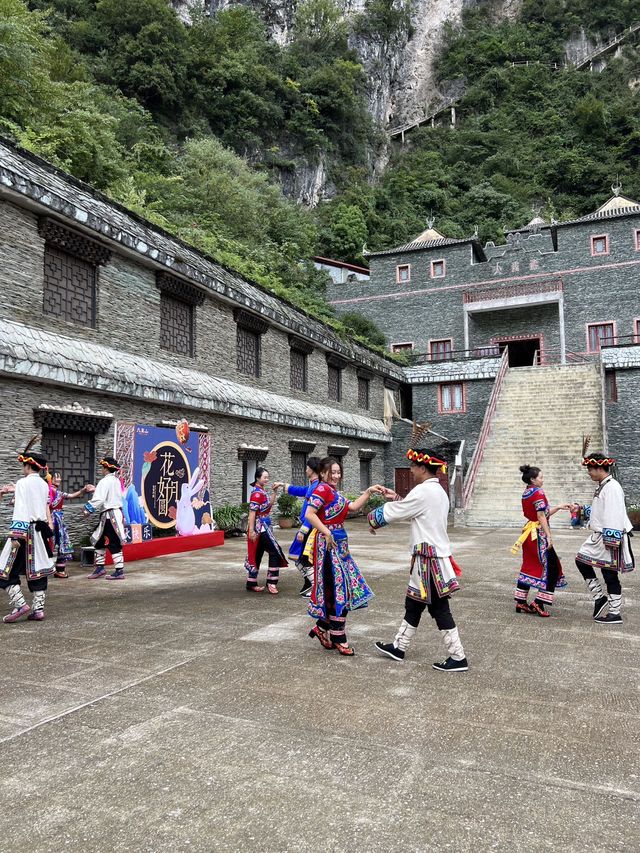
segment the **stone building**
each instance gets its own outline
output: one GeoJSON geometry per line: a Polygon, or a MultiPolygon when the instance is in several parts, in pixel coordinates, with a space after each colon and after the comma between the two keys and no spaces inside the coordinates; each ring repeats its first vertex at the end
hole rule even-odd
{"type": "MultiPolygon", "coordinates": [[[[391,438],[382,418],[385,389],[396,392],[404,377],[399,367],[363,346],[341,339],[329,327],[229,270],[42,160],[2,140],[0,144],[0,394],[3,415],[0,448],[0,483],[11,482],[18,473],[16,454],[34,433],[42,433],[42,449],[63,474],[67,491],[96,478],[96,455],[113,452],[115,423],[121,421],[164,426],[187,417],[193,429],[211,433],[210,473],[213,504],[242,502],[257,464],[265,463],[274,478],[303,482],[306,455],[340,454],[345,466],[344,490],[354,492],[383,476],[383,453],[391,438]]],[[[71,529],[76,528],[80,509],[70,508],[71,529]]],[[[6,504],[1,508],[3,529],[10,513],[6,504]]]]}
{"type": "MultiPolygon", "coordinates": [[[[640,269],[640,205],[614,189],[614,195],[595,212],[572,221],[546,223],[538,216],[520,230],[508,232],[504,245],[481,244],[477,237],[450,240],[431,226],[407,245],[369,253],[370,282],[347,282],[330,289],[329,299],[338,311],[357,311],[374,321],[385,334],[391,350],[407,353],[406,377],[412,388],[414,417],[434,422],[434,429],[447,439],[442,448],[453,458],[464,440],[462,472],[470,475],[461,498],[471,520],[484,524],[497,515],[505,522],[520,516],[517,507],[517,467],[524,461],[536,461],[555,472],[551,479],[556,496],[584,495],[583,472],[575,472],[583,433],[592,434],[592,449],[603,445],[621,460],[618,473],[631,501],[640,499],[640,451],[635,435],[640,395],[640,299],[637,292],[640,269]],[[524,424],[521,434],[515,432],[518,423],[524,424]],[[503,422],[506,430],[492,429],[503,422]],[[494,485],[502,477],[504,488],[494,485]],[[515,515],[505,508],[513,504],[515,515]]],[[[388,455],[387,476],[403,477],[403,461],[392,445],[388,455]]]]}

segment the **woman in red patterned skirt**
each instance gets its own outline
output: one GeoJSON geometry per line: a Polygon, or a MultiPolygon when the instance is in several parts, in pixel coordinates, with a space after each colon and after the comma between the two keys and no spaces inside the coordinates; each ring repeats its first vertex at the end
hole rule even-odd
{"type": "Polygon", "coordinates": [[[522,545],[522,566],[516,585],[515,594],[516,612],[533,614],[544,618],[550,615],[544,606],[553,604],[555,589],[564,587],[567,583],[562,571],[562,566],[553,546],[549,522],[549,518],[560,510],[571,510],[568,503],[551,508],[542,488],[544,478],[541,469],[535,466],[523,465],[520,469],[523,481],[527,487],[522,496],[522,507],[526,522],[520,537],[512,548],[512,553],[517,554],[518,548],[522,545]],[[526,601],[531,587],[535,588],[537,597],[531,602],[526,601]]]}

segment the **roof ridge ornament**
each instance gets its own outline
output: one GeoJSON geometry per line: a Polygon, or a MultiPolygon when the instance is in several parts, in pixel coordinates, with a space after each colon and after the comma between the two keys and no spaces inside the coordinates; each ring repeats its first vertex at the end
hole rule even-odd
{"type": "Polygon", "coordinates": [[[616,182],[611,185],[611,189],[615,197],[620,197],[621,193],[623,187],[618,174],[616,177],[616,182]]]}

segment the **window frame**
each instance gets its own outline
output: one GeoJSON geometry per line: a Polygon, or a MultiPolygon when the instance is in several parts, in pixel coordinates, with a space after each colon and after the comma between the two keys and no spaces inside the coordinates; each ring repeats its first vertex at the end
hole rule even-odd
{"type": "Polygon", "coordinates": [[[443,258],[439,259],[435,259],[430,262],[430,275],[431,279],[441,279],[446,277],[446,259],[443,258]],[[435,275],[435,268],[436,264],[442,264],[442,275],[435,275]]]}
{"type": "Polygon", "coordinates": [[[640,253],[640,229],[635,229],[634,236],[634,245],[635,251],[639,251],[640,253]]]}
{"type": "Polygon", "coordinates": [[[306,471],[308,455],[306,452],[302,451],[290,450],[291,476],[291,483],[299,485],[304,485],[306,482],[306,471]],[[301,469],[296,470],[301,462],[301,469]]]}
{"type": "Polygon", "coordinates": [[[371,381],[369,378],[362,376],[357,376],[357,399],[358,407],[364,411],[370,411],[371,403],[371,381]],[[361,391],[364,390],[363,396],[365,399],[366,405],[361,402],[361,391]]]}
{"type": "MultiPolygon", "coordinates": [[[[438,414],[461,414],[466,413],[467,409],[466,392],[466,384],[463,382],[446,382],[438,384],[438,414]],[[461,408],[445,408],[444,403],[444,399],[443,389],[454,387],[458,385],[461,389],[461,408]]],[[[451,395],[451,400],[453,400],[453,395],[451,395]]]]}
{"type": "Polygon", "coordinates": [[[609,234],[600,234],[596,235],[591,235],[590,239],[591,253],[591,257],[601,257],[606,256],[610,254],[610,241],[609,234]],[[601,252],[595,252],[595,240],[605,240],[605,251],[601,252]]]}
{"type": "Polygon", "coordinates": [[[405,264],[396,264],[396,284],[406,284],[411,282],[411,266],[410,262],[405,264]],[[400,271],[407,269],[407,277],[402,279],[400,271]]]}
{"type": "Polygon", "coordinates": [[[588,323],[586,325],[586,350],[588,354],[598,354],[601,350],[600,344],[597,349],[591,349],[590,330],[595,327],[606,326],[612,326],[613,334],[610,339],[614,344],[617,339],[617,324],[615,320],[611,320],[609,321],[600,321],[588,323]]]}
{"type": "Polygon", "coordinates": [[[238,372],[244,376],[249,376],[255,378],[261,378],[261,334],[241,324],[237,324],[236,329],[236,367],[238,372]],[[240,335],[250,335],[254,337],[256,342],[256,372],[247,372],[240,364],[240,335]]]}
{"type": "Polygon", "coordinates": [[[359,462],[359,468],[360,490],[363,491],[372,485],[373,473],[372,458],[368,457],[360,457],[359,462]],[[363,484],[363,470],[367,471],[365,479],[367,480],[366,484],[363,484]]]}
{"type": "Polygon", "coordinates": [[[640,343],[640,318],[634,318],[633,335],[634,340],[632,341],[636,344],[640,343]]]}
{"type": "Polygon", "coordinates": [[[183,299],[176,295],[165,291],[160,291],[160,348],[166,352],[171,352],[179,356],[193,358],[195,354],[195,310],[196,306],[191,301],[183,299]],[[167,306],[167,300],[180,304],[188,310],[189,318],[189,344],[187,353],[172,346],[166,346],[163,341],[163,330],[162,326],[163,320],[163,306],[167,306]]]}
{"type": "Polygon", "coordinates": [[[328,401],[341,403],[343,394],[342,368],[328,363],[327,370],[327,381],[328,401]],[[332,390],[330,378],[332,374],[331,371],[336,371],[337,381],[337,397],[332,396],[332,390]]]}
{"type": "Polygon", "coordinates": [[[604,380],[605,402],[608,404],[618,403],[618,393],[616,371],[614,370],[605,370],[604,375],[604,380]]]}
{"type": "Polygon", "coordinates": [[[453,349],[453,338],[449,337],[450,338],[438,339],[430,339],[428,343],[429,361],[446,361],[452,359],[453,349]],[[450,343],[449,351],[442,357],[434,358],[434,354],[431,347],[435,344],[441,344],[444,343],[450,343]]]}
{"type": "Polygon", "coordinates": [[[397,352],[414,351],[415,346],[414,342],[397,342],[395,343],[390,343],[390,352],[397,352]],[[395,347],[400,347],[400,349],[395,349],[395,347]]]}
{"type": "MultiPolygon", "coordinates": [[[[79,327],[97,330],[98,322],[98,306],[99,268],[97,264],[54,243],[45,242],[43,253],[42,268],[43,283],[42,300],[43,317],[52,319],[61,320],[79,327]],[[47,274],[48,258],[53,259],[58,258],[60,263],[70,267],[74,264],[83,274],[87,272],[90,279],[89,285],[91,290],[89,296],[90,306],[88,310],[89,318],[88,323],[78,319],[77,311],[69,315],[63,312],[57,313],[50,313],[46,308],[48,285],[51,297],[55,297],[55,292],[54,283],[47,274]]],[[[60,302],[59,294],[57,299],[49,300],[60,302]]]]}
{"type": "Polygon", "coordinates": [[[308,368],[308,354],[301,349],[294,346],[290,347],[290,386],[291,390],[306,392],[308,392],[309,383],[308,378],[309,371],[308,368]],[[303,377],[301,386],[294,384],[294,365],[293,361],[294,357],[294,352],[296,357],[302,358],[302,371],[303,377]]]}

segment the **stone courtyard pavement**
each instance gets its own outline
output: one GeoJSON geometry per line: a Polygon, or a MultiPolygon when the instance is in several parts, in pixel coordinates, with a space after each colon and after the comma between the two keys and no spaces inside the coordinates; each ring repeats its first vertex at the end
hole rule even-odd
{"type": "Polygon", "coordinates": [[[126,583],[89,582],[76,564],[69,580],[51,581],[46,622],[0,626],[2,652],[0,725],[2,849],[9,851],[399,851],[630,851],[640,849],[640,601],[638,572],[625,577],[624,627],[610,628],[591,622],[591,605],[571,559],[582,534],[567,530],[554,536],[571,584],[560,594],[550,620],[515,614],[511,594],[517,561],[509,553],[516,531],[452,530],[456,557],[464,570],[462,591],[454,598],[454,609],[471,666],[467,674],[446,675],[430,669],[443,655],[439,634],[426,614],[414,646],[402,665],[376,655],[374,640],[391,639],[400,620],[406,580],[405,527],[388,528],[373,539],[360,519],[349,525],[353,551],[377,595],[369,610],[351,615],[347,626],[357,657],[341,658],[305,636],[310,626],[295,570],[285,570],[279,596],[248,596],[244,591],[244,540],[231,540],[219,549],[130,565],[126,583]]]}

